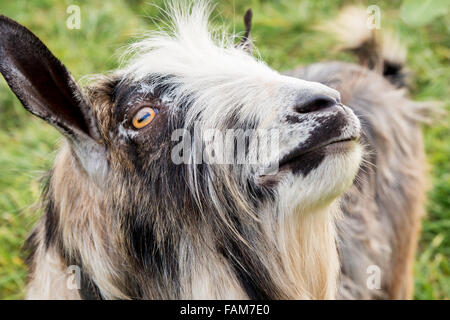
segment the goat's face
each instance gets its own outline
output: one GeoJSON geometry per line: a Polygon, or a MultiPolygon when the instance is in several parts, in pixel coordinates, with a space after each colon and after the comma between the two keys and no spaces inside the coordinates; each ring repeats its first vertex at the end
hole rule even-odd
{"type": "MultiPolygon", "coordinates": [[[[128,78],[134,76],[133,72],[126,74],[114,89],[111,111],[111,121],[105,128],[110,139],[109,151],[121,153],[119,166],[127,156],[134,161],[131,166],[159,175],[170,167],[185,166],[189,177],[186,181],[199,181],[199,166],[220,181],[232,180],[243,187],[249,184],[261,189],[275,191],[289,198],[289,203],[312,204],[329,200],[341,194],[352,181],[358,167],[360,159],[358,142],[360,127],[358,119],[348,107],[342,105],[339,100],[339,93],[323,85],[282,76],[232,48],[229,57],[242,67],[229,69],[224,75],[221,60],[195,67],[197,74],[182,74],[175,70],[164,75],[151,73],[152,62],[148,62],[150,72],[137,80],[128,78]]],[[[194,190],[199,186],[192,185],[194,190]]]]}
{"type": "MultiPolygon", "coordinates": [[[[350,109],[340,103],[339,93],[326,86],[281,75],[233,44],[219,44],[211,39],[205,15],[178,14],[175,35],[157,34],[136,45],[137,53],[126,68],[116,72],[101,90],[107,91],[107,100],[98,101],[98,88],[91,89],[88,101],[84,102],[69,75],[50,57],[47,64],[39,63],[39,52],[49,55],[34,38],[30,42],[40,49],[30,48],[29,44],[4,41],[5,46],[2,50],[2,72],[10,85],[28,109],[56,126],[68,137],[81,164],[91,177],[101,186],[109,185],[113,178],[125,179],[131,177],[139,188],[152,184],[154,189],[162,185],[158,177],[164,176],[164,184],[168,191],[182,184],[198,202],[203,194],[215,198],[221,190],[236,198],[238,192],[248,199],[265,198],[291,205],[313,206],[330,201],[342,193],[354,178],[360,161],[360,148],[357,141],[360,133],[360,122],[350,109]],[[42,74],[54,77],[54,73],[61,74],[60,78],[47,85],[58,83],[57,88],[49,88],[42,84],[42,74]],[[32,86],[15,81],[14,77],[29,78],[32,86]],[[62,81],[66,91],[49,96],[44,93],[60,91],[62,81]],[[29,52],[18,59],[12,57],[15,52],[29,52]],[[42,86],[43,94],[31,94],[42,86]],[[20,65],[8,66],[17,63],[27,65],[27,69],[20,65]],[[25,60],[34,58],[36,65],[25,60]],[[20,45],[26,48],[7,48],[20,45]]],[[[33,37],[28,32],[15,28],[25,33],[27,37],[33,37]]],[[[124,182],[122,188],[132,185],[124,182]]],[[[6,21],[3,28],[8,25],[12,21],[6,21]]]]}
{"type": "Polygon", "coordinates": [[[360,128],[359,120],[349,108],[341,104],[338,92],[324,85],[281,75],[233,44],[219,46],[212,41],[204,21],[178,21],[176,37],[157,35],[137,44],[138,53],[127,68],[118,73],[119,80],[113,91],[111,109],[113,121],[101,127],[108,128],[103,135],[115,138],[110,144],[111,150],[117,148],[129,154],[139,168],[151,168],[152,174],[160,175],[170,167],[176,172],[175,166],[184,166],[186,176],[185,181],[194,193],[212,181],[223,184],[224,190],[235,189],[250,193],[252,198],[270,193],[285,203],[309,206],[328,202],[342,193],[351,183],[359,166],[361,149],[358,143],[360,128]],[[142,116],[147,117],[142,128],[132,123],[142,116]]]}

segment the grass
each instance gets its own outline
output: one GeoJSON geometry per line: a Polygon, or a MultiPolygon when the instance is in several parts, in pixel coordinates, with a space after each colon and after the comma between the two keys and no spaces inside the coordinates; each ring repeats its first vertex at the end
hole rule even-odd
{"type": "MultiPolygon", "coordinates": [[[[0,299],[23,299],[26,280],[26,268],[21,250],[24,240],[39,216],[34,207],[39,198],[40,188],[39,178],[51,165],[60,138],[56,130],[29,115],[10,91],[2,78],[0,84],[0,299]]],[[[116,68],[118,59],[117,50],[129,43],[134,36],[147,29],[152,28],[161,15],[157,7],[144,0],[88,1],[17,0],[0,2],[0,12],[18,21],[34,31],[66,65],[78,80],[85,74],[99,73],[116,68]],[[81,7],[81,30],[66,29],[66,8],[73,3],[81,7]]],[[[243,31],[242,15],[249,6],[254,10],[253,35],[261,55],[268,64],[277,70],[287,70],[298,65],[323,60],[338,59],[352,61],[351,56],[333,51],[333,39],[314,30],[313,26],[319,22],[330,18],[351,1],[287,1],[265,0],[237,1],[226,0],[218,3],[214,19],[215,23],[224,22],[238,31],[243,31]]],[[[427,153],[430,166],[432,188],[429,193],[428,216],[424,222],[422,236],[415,266],[415,299],[449,299],[450,292],[450,112],[434,125],[424,128],[427,153]]],[[[450,97],[448,74],[450,74],[449,60],[450,56],[449,15],[439,15],[419,26],[403,21],[400,17],[402,1],[384,1],[376,3],[381,7],[382,28],[393,28],[409,47],[408,64],[414,75],[412,95],[415,100],[438,100],[448,102],[450,97]]],[[[152,1],[158,6],[164,1],[152,1]]],[[[418,1],[408,0],[408,5],[418,1]]]]}

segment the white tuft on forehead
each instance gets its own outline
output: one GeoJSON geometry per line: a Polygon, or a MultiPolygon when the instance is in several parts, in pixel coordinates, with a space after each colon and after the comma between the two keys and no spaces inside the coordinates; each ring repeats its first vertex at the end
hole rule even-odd
{"type": "Polygon", "coordinates": [[[157,31],[152,31],[146,34],[144,39],[131,45],[127,52],[131,57],[123,71],[130,79],[139,81],[150,74],[173,75],[185,82],[194,79],[198,81],[205,80],[214,82],[224,80],[231,75],[235,80],[238,72],[243,77],[254,76],[267,76],[267,72],[275,74],[265,63],[254,58],[240,48],[235,48],[235,42],[236,36],[228,34],[224,29],[215,29],[210,25],[209,20],[212,9],[207,1],[197,1],[193,4],[188,1],[172,1],[168,6],[166,13],[169,20],[168,27],[157,31]]]}
{"type": "Polygon", "coordinates": [[[300,94],[307,96],[317,93],[334,95],[333,90],[320,84],[285,76],[272,69],[263,61],[252,56],[241,46],[236,47],[236,36],[228,34],[223,30],[213,29],[208,21],[212,10],[207,1],[171,1],[166,12],[169,19],[166,29],[148,33],[144,39],[130,46],[129,53],[131,57],[127,65],[120,71],[124,78],[142,84],[151,92],[152,86],[163,84],[167,80],[174,88],[164,95],[171,102],[169,108],[178,109],[185,105],[191,105],[183,114],[185,127],[189,127],[195,122],[206,128],[226,129],[231,117],[242,122],[258,124],[258,128],[269,129],[275,118],[294,105],[300,94]],[[156,80],[148,85],[146,81],[149,77],[156,80]]]}

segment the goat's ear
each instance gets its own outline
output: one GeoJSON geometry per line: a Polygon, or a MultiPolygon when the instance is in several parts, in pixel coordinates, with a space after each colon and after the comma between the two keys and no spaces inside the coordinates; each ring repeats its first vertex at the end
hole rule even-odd
{"type": "Polygon", "coordinates": [[[27,110],[57,127],[66,134],[70,135],[74,132],[87,135],[95,139],[99,139],[90,109],[83,100],[79,88],[68,71],[40,40],[27,29],[7,17],[0,16],[0,70],[8,84],[27,110]]]}
{"type": "Polygon", "coordinates": [[[90,153],[98,153],[96,149],[101,150],[100,137],[92,111],[84,99],[78,86],[68,71],[64,66],[34,34],[24,27],[12,20],[4,16],[0,16],[0,71],[10,87],[27,110],[53,125],[69,139],[75,152],[80,159],[83,166],[89,171],[95,169],[90,162],[90,153]]]}
{"type": "Polygon", "coordinates": [[[244,22],[245,28],[246,30],[244,35],[240,42],[237,45],[237,47],[242,49],[247,52],[251,55],[253,51],[253,44],[250,35],[251,31],[251,27],[253,14],[251,9],[248,9],[244,17],[244,22]]]}

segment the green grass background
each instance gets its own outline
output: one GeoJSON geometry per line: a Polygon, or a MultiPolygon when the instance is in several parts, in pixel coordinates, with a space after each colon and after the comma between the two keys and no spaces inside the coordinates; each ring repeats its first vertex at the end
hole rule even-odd
{"type": "MultiPolygon", "coordinates": [[[[25,25],[41,38],[72,72],[77,80],[87,74],[100,73],[113,69],[118,66],[119,51],[141,32],[153,27],[162,16],[156,5],[162,5],[163,1],[124,0],[98,1],[17,0],[0,2],[0,13],[8,16],[25,25]],[[81,30],[70,30],[66,27],[67,7],[75,3],[81,7],[81,30]]],[[[41,213],[35,211],[40,192],[39,178],[51,165],[60,137],[56,130],[26,113],[1,77],[0,84],[0,299],[23,299],[26,280],[26,268],[21,248],[25,238],[41,213]]],[[[254,10],[253,37],[264,60],[273,68],[283,71],[299,65],[324,60],[337,59],[353,61],[353,56],[333,51],[334,39],[313,29],[315,25],[336,15],[339,9],[356,1],[338,1],[258,0],[246,1],[229,0],[217,2],[214,18],[215,23],[226,23],[230,30],[243,31],[242,15],[249,6],[254,10]]],[[[360,2],[364,5],[376,4],[381,8],[382,28],[394,29],[409,47],[408,64],[414,74],[412,96],[417,100],[439,100],[448,103],[450,95],[449,85],[450,21],[446,3],[439,0],[417,1],[416,0],[360,2]]],[[[424,128],[432,185],[427,206],[428,216],[424,222],[422,236],[415,266],[415,299],[448,299],[450,295],[450,117],[447,113],[438,123],[424,128]]]]}

